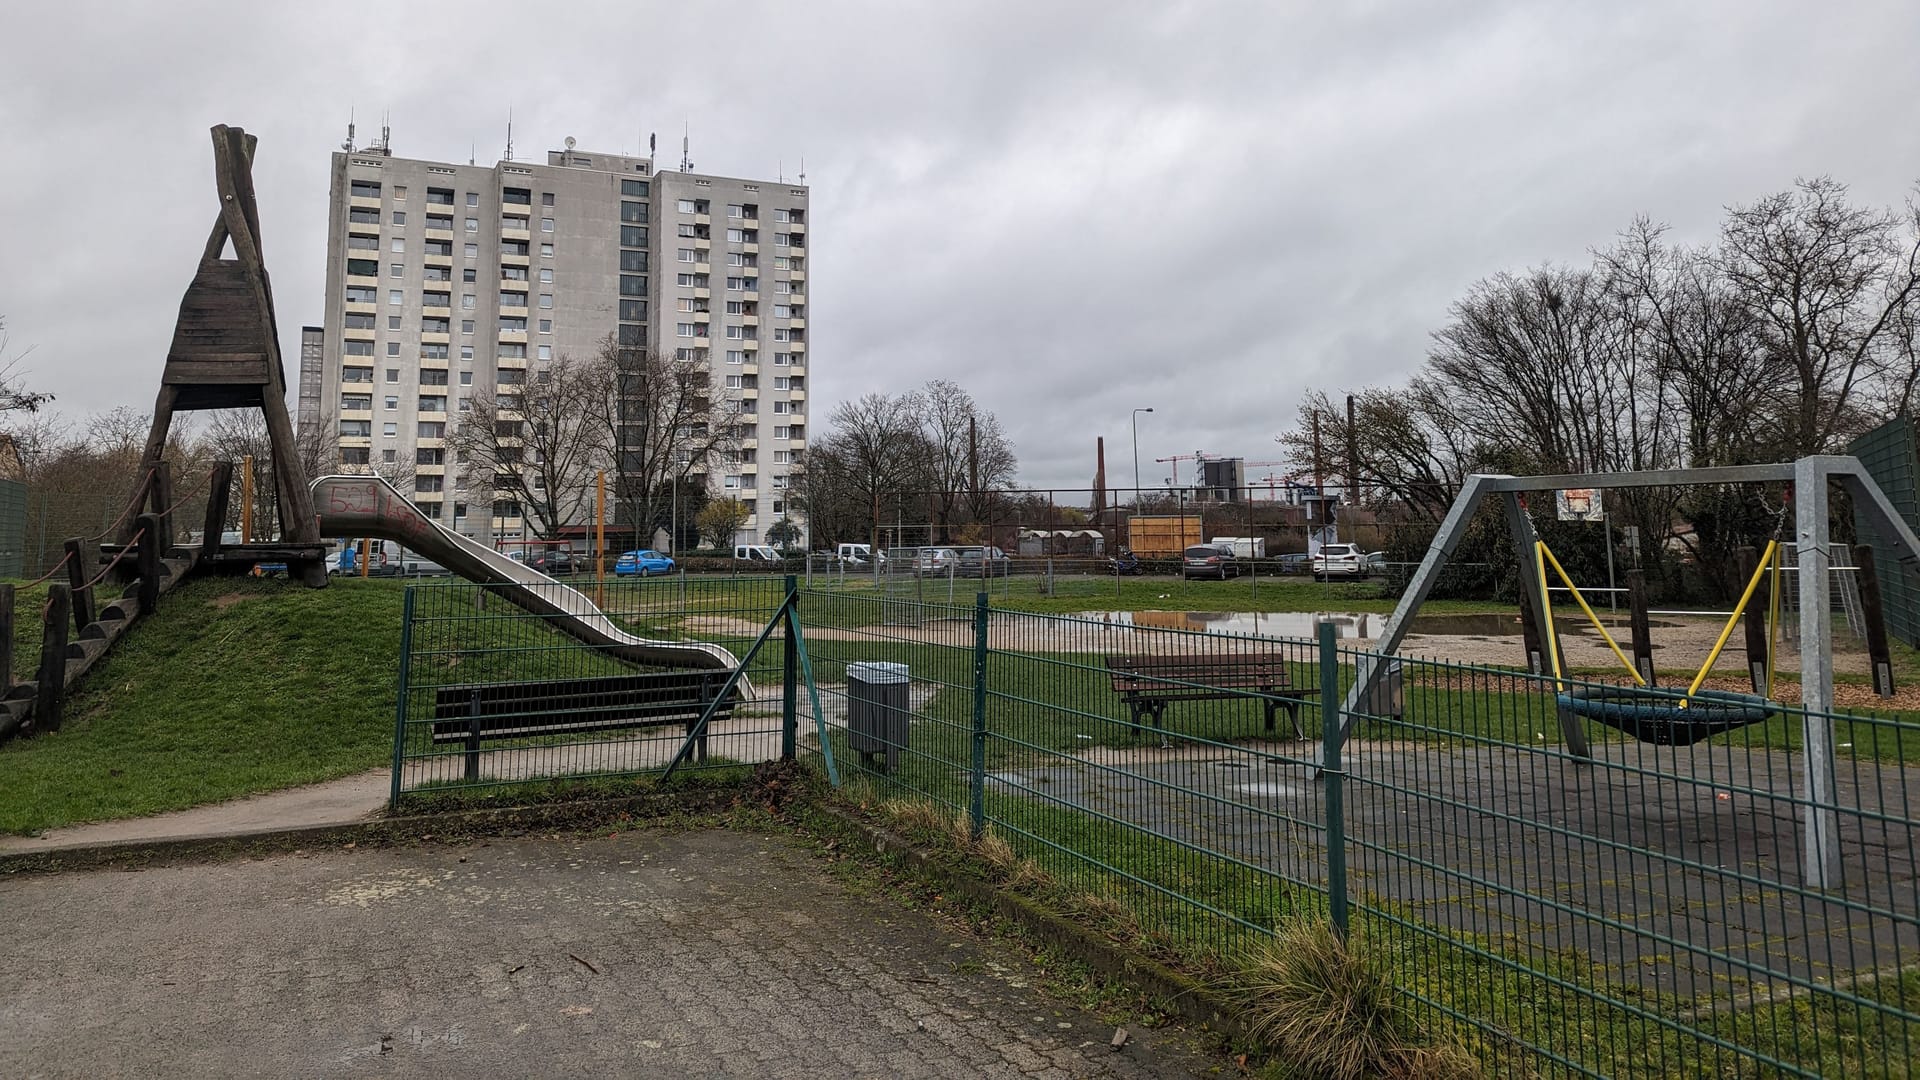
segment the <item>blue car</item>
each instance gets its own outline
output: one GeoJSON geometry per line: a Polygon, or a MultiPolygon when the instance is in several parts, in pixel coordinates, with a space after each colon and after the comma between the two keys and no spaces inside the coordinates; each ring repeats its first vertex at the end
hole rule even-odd
{"type": "Polygon", "coordinates": [[[645,576],[667,574],[674,570],[675,564],[671,558],[651,550],[637,550],[622,553],[615,562],[614,571],[617,576],[645,576]]]}

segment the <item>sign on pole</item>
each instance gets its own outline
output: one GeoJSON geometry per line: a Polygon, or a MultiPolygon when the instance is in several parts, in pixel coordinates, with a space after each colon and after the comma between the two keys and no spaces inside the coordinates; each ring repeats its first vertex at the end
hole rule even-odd
{"type": "Polygon", "coordinates": [[[1605,519],[1601,489],[1563,489],[1556,492],[1556,506],[1558,519],[1562,521],[1577,521],[1598,522],[1605,519]]]}

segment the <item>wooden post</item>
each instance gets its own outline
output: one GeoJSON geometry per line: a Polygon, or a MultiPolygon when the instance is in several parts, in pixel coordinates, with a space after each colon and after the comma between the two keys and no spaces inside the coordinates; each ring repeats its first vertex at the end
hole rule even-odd
{"type": "Polygon", "coordinates": [[[241,544],[251,544],[253,540],[254,480],[254,460],[252,455],[245,455],[242,460],[241,488],[242,500],[240,519],[241,544]]]}
{"type": "Polygon", "coordinates": [[[14,684],[13,674],[16,593],[14,584],[0,584],[0,694],[10,690],[14,684]]]}
{"type": "Polygon", "coordinates": [[[233,461],[218,461],[212,467],[208,499],[203,525],[203,537],[199,559],[203,566],[210,566],[221,548],[225,524],[230,503],[234,465],[233,461]]]}
{"type": "Polygon", "coordinates": [[[1626,571],[1626,584],[1629,599],[1631,648],[1634,666],[1650,687],[1657,686],[1644,571],[1636,568],[1626,571]]]}
{"type": "Polygon", "coordinates": [[[1868,544],[1858,544],[1853,549],[1867,640],[1867,646],[1876,694],[1884,698],[1894,697],[1895,683],[1891,667],[1890,648],[1873,549],[1868,544]]]}
{"type": "MultiPolygon", "coordinates": [[[[1544,645],[1534,607],[1523,594],[1520,610],[1524,655],[1528,672],[1538,675],[1549,674],[1544,645]]],[[[1529,569],[1524,563],[1520,568],[1523,576],[1528,573],[1529,569]]],[[[1527,588],[1529,582],[1522,582],[1522,588],[1527,588]]]]}
{"type": "Polygon", "coordinates": [[[169,463],[163,460],[153,463],[154,472],[149,491],[148,504],[151,512],[158,516],[161,526],[160,537],[162,553],[172,550],[173,542],[173,521],[174,489],[169,463]]]}
{"type": "Polygon", "coordinates": [[[154,514],[144,514],[139,517],[140,526],[138,532],[140,538],[135,555],[139,581],[139,598],[142,617],[149,616],[157,609],[162,573],[162,553],[159,516],[154,514]]]}
{"type": "Polygon", "coordinates": [[[370,539],[363,537],[359,542],[358,574],[363,579],[370,577],[370,568],[369,561],[372,549],[370,539]]]}
{"type": "Polygon", "coordinates": [[[73,598],[73,611],[76,633],[96,619],[93,587],[88,583],[92,566],[84,559],[85,542],[79,538],[72,538],[65,541],[67,575],[73,598]]]}
{"type": "Polygon", "coordinates": [[[50,584],[43,616],[43,638],[38,669],[33,719],[34,732],[57,731],[61,725],[65,694],[66,653],[70,638],[69,634],[72,609],[69,585],[57,582],[50,584]]]}
{"type": "MultiPolygon", "coordinates": [[[[1752,693],[1759,695],[1766,694],[1769,641],[1767,623],[1767,613],[1770,607],[1768,582],[1764,576],[1752,595],[1743,617],[1747,663],[1752,693]]],[[[1742,584],[1752,580],[1758,567],[1757,551],[1749,545],[1736,549],[1742,584]]]]}

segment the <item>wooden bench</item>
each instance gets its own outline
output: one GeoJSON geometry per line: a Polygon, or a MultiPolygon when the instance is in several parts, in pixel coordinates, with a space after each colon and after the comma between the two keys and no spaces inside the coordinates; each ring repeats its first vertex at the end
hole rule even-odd
{"type": "MultiPolygon", "coordinates": [[[[680,724],[691,734],[708,705],[716,698],[731,672],[723,670],[678,670],[624,675],[544,681],[450,685],[436,688],[431,737],[433,744],[463,743],[467,750],[466,773],[471,780],[478,777],[478,756],[483,742],[576,733],[633,729],[680,724]]],[[[716,707],[710,723],[728,719],[737,701],[733,697],[716,707]]],[[[698,760],[706,760],[707,733],[703,732],[695,745],[698,760]]]]}
{"type": "Polygon", "coordinates": [[[1318,689],[1294,686],[1286,658],[1273,652],[1176,656],[1122,655],[1105,657],[1113,689],[1130,706],[1135,733],[1139,730],[1143,716],[1151,715],[1155,730],[1163,729],[1162,717],[1170,701],[1257,698],[1264,706],[1266,731],[1275,731],[1275,709],[1285,707],[1297,738],[1302,737],[1298,714],[1301,705],[1318,694],[1318,689]]]}

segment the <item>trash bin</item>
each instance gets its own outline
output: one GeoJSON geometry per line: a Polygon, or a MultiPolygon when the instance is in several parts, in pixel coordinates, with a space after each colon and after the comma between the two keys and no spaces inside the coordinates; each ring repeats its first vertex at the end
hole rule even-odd
{"type": "Polygon", "coordinates": [[[875,754],[884,754],[884,770],[889,773],[897,771],[899,752],[909,743],[910,697],[910,676],[908,664],[889,662],[861,662],[847,666],[848,690],[847,728],[850,748],[860,754],[863,765],[872,766],[875,754]]]}
{"type": "Polygon", "coordinates": [[[1359,705],[1359,711],[1374,718],[1400,720],[1404,714],[1404,679],[1402,661],[1399,657],[1382,657],[1375,662],[1380,664],[1377,677],[1367,696],[1359,705]]]}

